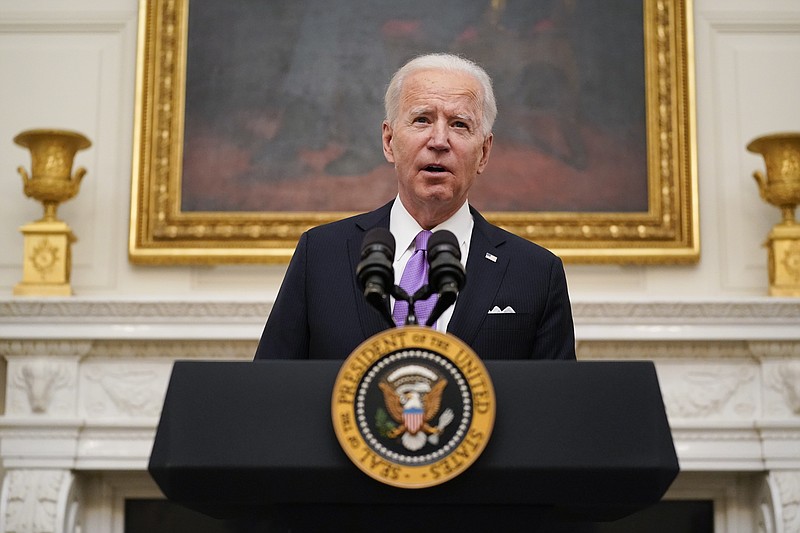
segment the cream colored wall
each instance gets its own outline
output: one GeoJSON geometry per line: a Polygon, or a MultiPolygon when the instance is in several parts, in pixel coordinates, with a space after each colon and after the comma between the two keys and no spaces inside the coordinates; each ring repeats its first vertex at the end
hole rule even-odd
{"type": "MultiPolygon", "coordinates": [[[[22,237],[17,227],[41,216],[41,205],[24,197],[16,166],[30,167],[29,153],[11,142],[16,133],[39,126],[79,130],[94,142],[92,148],[79,154],[76,163],[89,169],[78,196],[61,207],[58,214],[70,224],[80,241],[73,247],[73,286],[79,298],[237,298],[269,301],[276,294],[285,266],[166,267],[131,266],[127,258],[138,3],[134,0],[0,0],[0,298],[10,297],[13,285],[22,278],[22,237]]],[[[745,151],[745,145],[757,135],[800,128],[800,5],[797,0],[694,0],[694,20],[702,260],[692,266],[605,266],[567,265],[573,300],[663,300],[748,298],[767,294],[766,253],[761,245],[772,224],[779,220],[778,210],[760,200],[751,173],[764,165],[761,158],[745,151]]]]}

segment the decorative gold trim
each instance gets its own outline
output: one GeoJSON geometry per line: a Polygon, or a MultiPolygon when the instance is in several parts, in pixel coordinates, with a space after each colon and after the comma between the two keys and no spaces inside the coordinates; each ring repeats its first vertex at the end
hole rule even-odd
{"type": "MultiPolygon", "coordinates": [[[[131,262],[145,264],[279,263],[288,261],[301,234],[309,228],[353,214],[340,212],[181,212],[180,194],[188,9],[188,0],[140,0],[140,13],[129,252],[131,262]]],[[[596,263],[690,263],[699,260],[699,238],[692,17],[692,0],[644,0],[644,17],[649,206],[646,213],[551,212],[485,212],[489,220],[517,234],[547,247],[569,262],[596,263]]]]}

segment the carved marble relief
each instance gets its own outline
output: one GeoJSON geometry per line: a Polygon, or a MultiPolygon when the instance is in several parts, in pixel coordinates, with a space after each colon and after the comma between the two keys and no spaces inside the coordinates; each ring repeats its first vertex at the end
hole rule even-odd
{"type": "Polygon", "coordinates": [[[800,472],[796,471],[774,471],[769,475],[780,495],[781,508],[779,514],[783,527],[782,531],[787,533],[792,532],[800,532],[800,472]]]}
{"type": "Polygon", "coordinates": [[[67,470],[32,469],[28,470],[11,470],[6,473],[4,487],[5,500],[0,504],[3,533],[69,533],[76,530],[75,518],[78,513],[72,512],[67,524],[58,519],[66,519],[62,510],[75,504],[73,488],[73,474],[67,470]],[[71,504],[66,500],[73,500],[71,504]]]}
{"type": "Polygon", "coordinates": [[[764,378],[766,405],[766,415],[774,417],[800,417],[800,361],[790,361],[786,360],[765,365],[764,378]]]}
{"type": "Polygon", "coordinates": [[[68,414],[74,414],[75,406],[75,392],[77,365],[77,361],[71,361],[63,362],[56,359],[34,358],[14,358],[9,364],[7,391],[8,397],[8,414],[30,414],[54,416],[68,414]]]}
{"type": "Polygon", "coordinates": [[[754,417],[757,412],[756,369],[750,366],[716,365],[701,365],[679,368],[669,367],[665,364],[661,368],[659,375],[663,377],[661,390],[669,418],[680,418],[693,419],[702,418],[721,419],[754,417]]]}
{"type": "Polygon", "coordinates": [[[127,418],[157,418],[160,414],[164,396],[171,369],[171,363],[131,363],[96,364],[86,365],[81,395],[85,414],[94,417],[120,416],[127,418]]]}

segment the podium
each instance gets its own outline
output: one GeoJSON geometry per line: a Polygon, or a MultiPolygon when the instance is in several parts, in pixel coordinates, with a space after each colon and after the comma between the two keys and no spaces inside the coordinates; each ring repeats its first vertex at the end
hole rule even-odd
{"type": "Polygon", "coordinates": [[[653,363],[647,362],[485,361],[495,389],[497,412],[492,436],[484,452],[470,468],[445,484],[422,489],[404,489],[385,485],[364,474],[348,459],[335,436],[331,420],[331,392],[342,361],[267,360],[250,362],[175,362],[149,464],[149,472],[168,499],[213,517],[251,520],[269,516],[293,531],[406,531],[415,524],[452,531],[536,531],[532,524],[580,521],[606,521],[621,518],[658,502],[676,477],[679,467],[653,363]]]}

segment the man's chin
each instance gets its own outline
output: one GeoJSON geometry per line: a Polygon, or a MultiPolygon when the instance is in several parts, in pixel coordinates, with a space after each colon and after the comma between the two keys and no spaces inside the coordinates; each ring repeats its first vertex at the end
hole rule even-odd
{"type": "Polygon", "coordinates": [[[423,174],[421,179],[416,182],[414,190],[421,198],[443,198],[452,197],[456,188],[456,180],[449,174],[434,174],[428,173],[427,175],[423,174]]]}
{"type": "Polygon", "coordinates": [[[454,195],[452,189],[445,187],[428,187],[417,197],[426,203],[451,203],[454,199],[454,195]]]}

